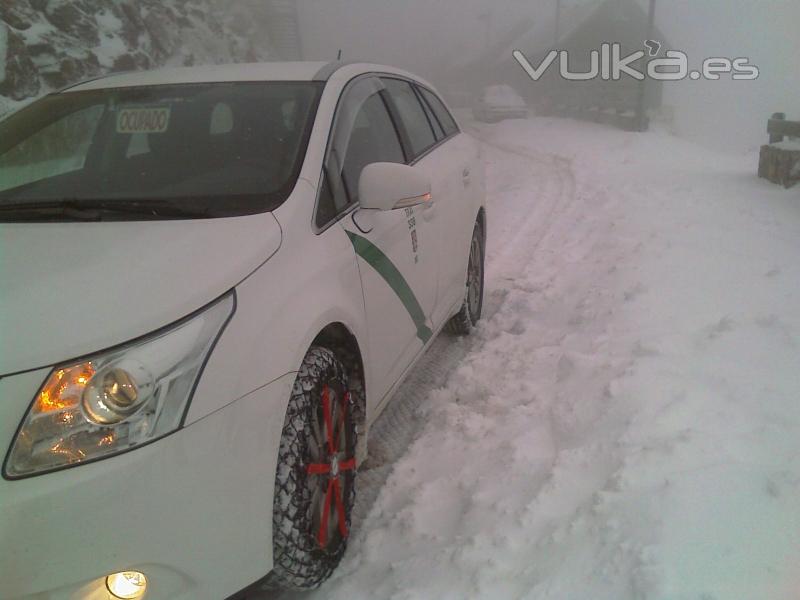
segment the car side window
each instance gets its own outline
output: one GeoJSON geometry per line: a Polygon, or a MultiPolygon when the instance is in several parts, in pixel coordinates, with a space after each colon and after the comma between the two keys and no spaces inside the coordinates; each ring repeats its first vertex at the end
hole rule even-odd
{"type": "Polygon", "coordinates": [[[459,132],[458,126],[455,120],[440,98],[428,89],[419,86],[418,89],[435,114],[444,129],[445,133],[449,137],[459,132]]]}
{"type": "Polygon", "coordinates": [[[375,162],[407,163],[397,130],[387,108],[383,95],[384,85],[374,77],[358,81],[345,92],[337,113],[332,140],[325,163],[325,171],[322,179],[315,224],[321,229],[350,207],[358,202],[358,187],[361,174],[365,167],[375,162]]]}
{"type": "Polygon", "coordinates": [[[387,78],[383,80],[385,84],[390,97],[407,134],[410,147],[414,157],[419,156],[436,144],[436,138],[430,121],[418,97],[409,82],[403,80],[387,78]]]}
{"type": "Polygon", "coordinates": [[[338,213],[332,190],[327,172],[324,172],[320,183],[319,197],[316,218],[316,224],[320,228],[333,221],[337,217],[338,213]]]}
{"type": "Polygon", "coordinates": [[[421,103],[428,119],[434,129],[436,140],[441,141],[448,137],[439,121],[426,101],[421,98],[418,88],[416,90],[421,103]]]}

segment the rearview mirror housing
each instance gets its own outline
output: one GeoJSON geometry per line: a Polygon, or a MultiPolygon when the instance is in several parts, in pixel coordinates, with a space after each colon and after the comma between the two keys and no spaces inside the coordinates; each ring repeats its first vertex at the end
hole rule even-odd
{"type": "Polygon", "coordinates": [[[432,202],[430,178],[415,167],[393,163],[373,163],[363,169],[359,183],[359,197],[361,208],[387,211],[407,208],[432,202]]]}

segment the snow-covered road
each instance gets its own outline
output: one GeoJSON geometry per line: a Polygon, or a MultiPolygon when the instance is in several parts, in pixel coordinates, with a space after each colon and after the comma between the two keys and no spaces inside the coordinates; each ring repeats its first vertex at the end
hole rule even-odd
{"type": "Polygon", "coordinates": [[[797,600],[800,585],[800,191],[785,191],[755,179],[756,158],[719,155],[662,133],[634,134],[567,120],[535,119],[472,128],[485,143],[490,195],[486,317],[475,337],[463,341],[442,336],[377,424],[360,485],[356,527],[348,554],[335,577],[308,600],[548,599],[555,600],[797,600]]]}

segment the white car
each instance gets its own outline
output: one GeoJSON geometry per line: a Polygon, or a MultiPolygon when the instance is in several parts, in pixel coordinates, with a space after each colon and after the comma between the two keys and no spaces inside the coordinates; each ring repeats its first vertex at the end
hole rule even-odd
{"type": "Polygon", "coordinates": [[[273,64],[179,69],[104,77],[48,96],[0,122],[0,439],[5,454],[0,483],[0,593],[2,599],[121,598],[220,600],[262,580],[290,589],[314,588],[327,578],[342,558],[349,534],[357,467],[365,459],[369,426],[442,328],[466,335],[481,316],[486,224],[483,169],[478,143],[462,131],[432,86],[398,69],[368,64],[277,63],[273,64]]]}
{"type": "Polygon", "coordinates": [[[473,116],[478,121],[493,123],[508,119],[524,119],[529,117],[529,108],[520,94],[510,86],[505,84],[488,86],[483,89],[473,106],[473,116]]]}

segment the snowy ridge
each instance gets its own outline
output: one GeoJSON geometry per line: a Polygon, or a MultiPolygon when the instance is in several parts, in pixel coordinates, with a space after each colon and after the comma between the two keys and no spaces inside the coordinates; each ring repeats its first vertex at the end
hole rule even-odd
{"type": "MultiPolygon", "coordinates": [[[[629,134],[598,126],[553,119],[535,119],[476,129],[486,143],[490,179],[488,293],[501,304],[484,322],[460,364],[438,357],[444,346],[435,346],[428,361],[452,370],[413,392],[422,397],[404,424],[417,428],[415,441],[390,465],[381,460],[386,477],[366,480],[367,496],[378,497],[359,526],[340,572],[312,598],[331,600],[513,599],[592,600],[789,600],[797,597],[800,550],[800,419],[798,363],[800,356],[800,197],[757,180],[752,173],[753,158],[714,154],[664,134],[629,134]]],[[[405,427],[391,412],[394,427],[405,427]]]]}

